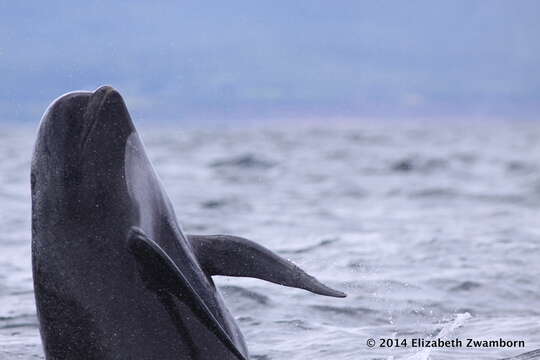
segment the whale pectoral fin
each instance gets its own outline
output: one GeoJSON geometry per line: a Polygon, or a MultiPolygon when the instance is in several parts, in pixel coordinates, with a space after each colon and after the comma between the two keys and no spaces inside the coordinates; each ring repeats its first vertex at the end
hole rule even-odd
{"type": "Polygon", "coordinates": [[[199,262],[206,273],[210,275],[217,275],[258,278],[278,284],[286,286],[304,289],[317,294],[335,297],[345,297],[346,293],[329,288],[291,262],[279,256],[255,242],[240,237],[224,235],[187,235],[189,240],[193,247],[199,262]]]}
{"type": "Polygon", "coordinates": [[[132,227],[128,235],[128,248],[135,257],[139,265],[139,270],[147,286],[157,292],[167,292],[174,296],[191,310],[195,317],[213,334],[217,337],[220,342],[234,354],[237,359],[242,360],[246,360],[246,358],[238,349],[224,329],[211,312],[203,300],[193,287],[185,276],[175,263],[157,243],[147,237],[145,233],[139,228],[132,227]]]}

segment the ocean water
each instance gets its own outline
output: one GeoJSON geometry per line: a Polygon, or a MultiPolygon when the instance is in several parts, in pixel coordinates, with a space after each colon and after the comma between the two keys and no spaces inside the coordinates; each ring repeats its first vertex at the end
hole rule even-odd
{"type": "MultiPolygon", "coordinates": [[[[220,278],[216,279],[245,336],[253,360],[380,359],[387,360],[500,359],[530,352],[516,359],[540,358],[540,317],[540,123],[498,122],[474,123],[382,123],[293,125],[283,122],[268,126],[195,128],[144,126],[139,129],[149,154],[173,202],[181,224],[187,233],[226,233],[248,237],[290,259],[331,286],[349,293],[346,299],[329,298],[252,279],[220,278]],[[378,347],[381,339],[436,339],[524,340],[522,348],[448,348],[378,347]],[[375,339],[376,347],[367,347],[367,339],[375,339]]],[[[29,165],[35,130],[28,127],[1,127],[0,136],[0,359],[43,359],[32,290],[30,254],[30,206],[29,165]]]]}

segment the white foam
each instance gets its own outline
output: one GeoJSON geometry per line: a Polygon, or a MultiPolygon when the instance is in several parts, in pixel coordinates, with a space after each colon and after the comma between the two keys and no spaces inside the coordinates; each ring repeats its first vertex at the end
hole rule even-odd
{"type": "MultiPolygon", "coordinates": [[[[439,338],[443,340],[447,339],[455,330],[462,326],[466,321],[472,317],[468,312],[464,313],[457,314],[454,320],[444,325],[437,335],[428,339],[430,340],[439,338]]],[[[404,360],[429,360],[431,352],[434,348],[426,348],[412,355],[405,357],[404,360]]],[[[392,360],[391,358],[387,360],[392,360]]]]}

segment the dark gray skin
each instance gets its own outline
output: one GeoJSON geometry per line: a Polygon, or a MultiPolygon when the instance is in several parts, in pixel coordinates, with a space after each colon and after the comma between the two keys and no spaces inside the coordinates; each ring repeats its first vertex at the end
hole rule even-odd
{"type": "Polygon", "coordinates": [[[121,95],[111,87],[104,86],[93,92],[77,92],[66,94],[53,102],[42,119],[32,159],[32,250],[34,283],[38,316],[46,359],[163,359],[248,359],[248,352],[242,336],[212,280],[211,275],[247,276],[260,278],[284,285],[302,288],[323,295],[341,297],[346,295],[327,287],[292,264],[259,245],[246,239],[222,235],[210,236],[198,235],[186,236],[181,230],[170,202],[146,154],[121,95]]]}

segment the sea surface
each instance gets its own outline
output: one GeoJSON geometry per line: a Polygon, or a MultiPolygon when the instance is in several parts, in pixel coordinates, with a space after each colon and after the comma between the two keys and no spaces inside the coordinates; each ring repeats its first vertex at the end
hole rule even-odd
{"type": "MultiPolygon", "coordinates": [[[[228,233],[250,238],[286,257],[328,284],[349,294],[346,299],[330,298],[253,279],[217,278],[218,285],[244,333],[253,360],[379,359],[384,360],[502,359],[533,351],[517,359],[540,358],[540,309],[540,122],[381,122],[300,124],[284,121],[270,125],[221,127],[141,126],[139,132],[172,200],[181,224],[187,233],[228,233]],[[437,339],[524,340],[523,348],[412,348],[412,339],[437,339]],[[406,339],[408,346],[380,348],[380,339],[406,339]],[[375,348],[367,347],[368,339],[375,339],[375,348]]],[[[32,286],[30,251],[30,158],[36,129],[1,125],[0,136],[0,359],[43,359],[32,286]]]]}

